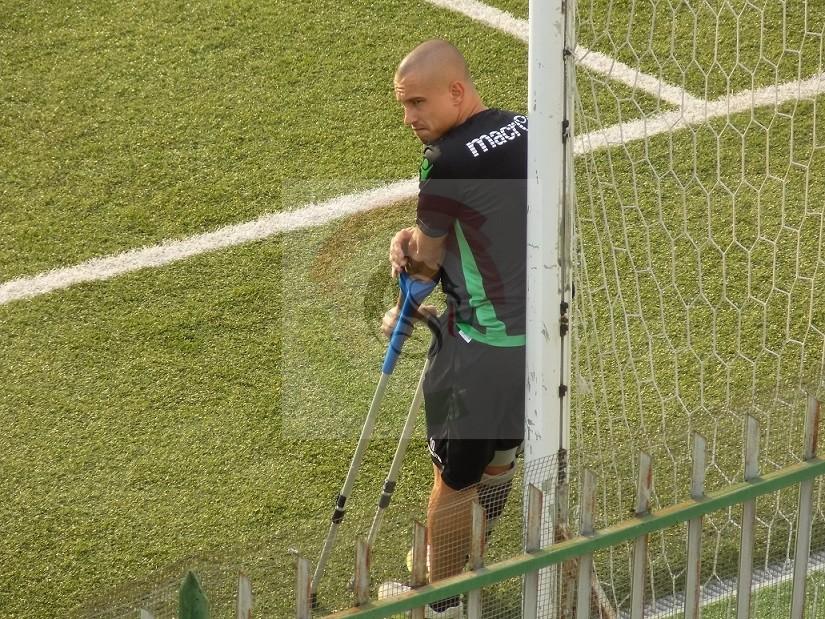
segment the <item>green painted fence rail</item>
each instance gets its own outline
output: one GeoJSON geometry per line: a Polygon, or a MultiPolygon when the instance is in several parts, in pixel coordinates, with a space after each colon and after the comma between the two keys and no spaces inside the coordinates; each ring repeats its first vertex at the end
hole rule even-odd
{"type": "Polygon", "coordinates": [[[386,600],[371,602],[363,606],[328,615],[325,619],[383,619],[397,613],[402,613],[436,601],[492,585],[632,540],[641,536],[682,524],[705,515],[754,500],[759,497],[825,475],[825,459],[813,458],[804,462],[733,485],[698,500],[689,500],[645,516],[629,519],[585,537],[580,536],[528,554],[523,554],[481,569],[444,580],[386,600]]]}

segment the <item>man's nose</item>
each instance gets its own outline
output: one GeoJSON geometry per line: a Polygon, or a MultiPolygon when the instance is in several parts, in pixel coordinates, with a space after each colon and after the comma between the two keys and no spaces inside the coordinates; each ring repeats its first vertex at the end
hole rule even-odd
{"type": "Polygon", "coordinates": [[[404,124],[408,126],[412,126],[415,121],[416,120],[412,110],[408,108],[404,108],[404,124]]]}

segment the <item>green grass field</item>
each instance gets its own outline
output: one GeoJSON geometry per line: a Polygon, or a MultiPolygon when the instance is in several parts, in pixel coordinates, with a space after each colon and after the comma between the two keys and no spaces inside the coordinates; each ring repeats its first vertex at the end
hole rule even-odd
{"type": "Polygon", "coordinates": [[[4,3],[0,36],[3,79],[1,144],[4,158],[17,164],[4,175],[0,275],[3,280],[88,258],[252,218],[262,213],[294,207],[281,201],[284,185],[299,179],[314,179],[357,188],[366,183],[414,176],[418,147],[400,120],[392,95],[392,74],[399,59],[424,36],[449,36],[462,43],[472,64],[492,68],[479,78],[491,104],[522,109],[526,62],[523,45],[446,11],[409,11],[403,2],[350,2],[346,6],[323,0],[311,4],[234,2],[191,5],[183,3],[142,3],[127,9],[109,2],[77,7],[73,3],[52,2],[33,10],[26,4],[4,3]]]}
{"type": "MultiPolygon", "coordinates": [[[[242,566],[252,577],[260,617],[291,616],[294,547],[315,560],[379,373],[384,347],[377,324],[394,294],[385,258],[392,232],[414,221],[414,203],[404,202],[335,223],[13,303],[0,307],[0,617],[54,617],[111,607],[149,591],[173,587],[185,566],[200,566],[217,609],[229,608],[231,571],[242,566]]],[[[447,37],[463,48],[487,103],[526,112],[526,45],[469,19],[422,2],[228,2],[22,3],[0,2],[0,282],[203,231],[416,174],[420,146],[403,124],[390,86],[395,63],[423,38],[447,37]]],[[[573,463],[597,467],[604,483],[604,521],[624,516],[632,500],[632,465],[640,448],[652,451],[657,461],[656,497],[662,504],[685,496],[688,430],[706,431],[718,450],[708,478],[716,487],[739,474],[739,417],[717,414],[758,404],[770,463],[791,462],[799,450],[799,420],[768,413],[779,386],[805,382],[821,392],[825,318],[822,196],[825,192],[825,96],[800,102],[755,110],[581,157],[577,160],[580,305],[576,306],[577,372],[592,382],[579,384],[573,415],[573,463]]],[[[763,3],[703,3],[665,28],[669,3],[622,4],[580,3],[580,43],[683,85],[696,97],[712,97],[823,72],[824,6],[809,2],[807,15],[764,2],[764,23],[783,23],[783,29],[762,27],[754,16],[763,3]],[[731,18],[714,34],[710,15],[742,12],[739,40],[731,18]],[[713,50],[701,43],[713,33],[720,42],[713,50]]],[[[343,607],[354,534],[365,532],[424,358],[427,338],[420,333],[409,343],[394,379],[345,524],[349,526],[321,592],[325,608],[343,607]]],[[[382,537],[375,578],[401,577],[411,518],[422,518],[431,471],[420,426],[382,537]]],[[[583,71],[579,76],[581,125],[610,125],[674,109],[652,97],[583,71]]],[[[491,549],[495,559],[519,544],[515,519],[491,549]]],[[[499,0],[492,3],[525,18],[527,2],[499,0]]],[[[511,603],[512,591],[505,587],[492,597],[511,603]]]]}
{"type": "MultiPolygon", "coordinates": [[[[414,175],[419,146],[404,126],[392,93],[392,74],[399,58],[424,37],[448,37],[461,44],[470,64],[478,68],[478,83],[489,104],[523,111],[526,62],[523,44],[454,13],[427,8],[412,13],[403,2],[354,2],[342,10],[339,3],[320,1],[309,11],[282,1],[264,5],[240,1],[194,8],[177,2],[160,7],[152,2],[116,12],[104,3],[78,9],[58,2],[31,12],[21,5],[5,7],[0,33],[4,71],[0,134],[4,158],[16,164],[0,178],[5,203],[0,215],[0,279],[4,280],[253,218],[263,213],[293,208],[295,182],[313,180],[313,199],[414,175]]],[[[620,119],[611,94],[602,88],[607,122],[620,119]]],[[[634,117],[634,109],[627,108],[621,117],[634,117]]],[[[655,105],[643,97],[642,107],[655,105]]]]}

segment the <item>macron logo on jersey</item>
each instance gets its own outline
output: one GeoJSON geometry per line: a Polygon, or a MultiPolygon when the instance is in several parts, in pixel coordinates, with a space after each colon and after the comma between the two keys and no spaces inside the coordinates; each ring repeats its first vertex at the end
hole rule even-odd
{"type": "Polygon", "coordinates": [[[509,141],[514,140],[522,135],[519,131],[519,129],[527,133],[527,118],[522,115],[518,115],[513,118],[513,122],[506,125],[497,130],[481,135],[467,143],[466,146],[475,158],[480,155],[479,150],[485,153],[489,150],[505,144],[509,141]]]}

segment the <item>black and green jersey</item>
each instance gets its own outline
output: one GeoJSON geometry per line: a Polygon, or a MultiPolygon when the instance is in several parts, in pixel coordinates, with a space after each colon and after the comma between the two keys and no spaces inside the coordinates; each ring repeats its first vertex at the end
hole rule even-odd
{"type": "Polygon", "coordinates": [[[456,327],[467,337],[494,346],[504,347],[521,346],[525,343],[526,259],[526,201],[527,117],[506,111],[490,108],[475,115],[425,148],[419,172],[420,181],[417,215],[417,224],[424,233],[433,237],[447,236],[446,256],[442,267],[441,280],[456,327]]]}

